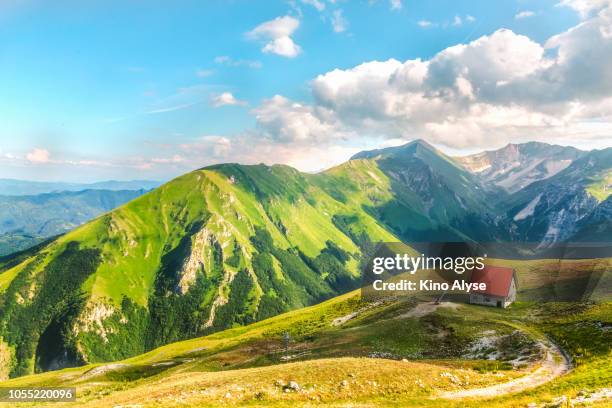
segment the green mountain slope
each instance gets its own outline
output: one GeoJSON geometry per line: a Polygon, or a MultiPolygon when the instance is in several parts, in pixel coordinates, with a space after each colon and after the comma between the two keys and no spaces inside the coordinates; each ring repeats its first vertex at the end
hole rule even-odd
{"type": "Polygon", "coordinates": [[[373,241],[386,241],[397,239],[367,214],[333,198],[304,175],[286,166],[252,166],[222,165],[195,171],[178,178],[58,238],[37,251],[24,255],[17,261],[6,258],[0,270],[0,335],[10,352],[10,374],[17,375],[89,362],[112,360],[140,353],[162,344],[258,320],[292,309],[315,303],[355,287],[359,280],[359,251],[373,241]],[[338,222],[338,217],[354,219],[349,226],[338,222]]]}
{"type": "Polygon", "coordinates": [[[354,156],[351,161],[328,172],[341,178],[341,183],[335,184],[339,190],[355,184],[352,180],[358,172],[364,177],[375,175],[372,179],[378,184],[378,190],[369,192],[362,201],[367,207],[367,211],[390,227],[407,242],[431,241],[452,241],[473,240],[488,241],[506,238],[505,232],[508,228],[497,214],[495,208],[489,205],[491,194],[504,194],[499,189],[481,184],[477,178],[460,166],[453,160],[423,141],[418,140],[402,146],[360,153],[354,156]],[[377,169],[378,176],[372,169],[377,169]]]}

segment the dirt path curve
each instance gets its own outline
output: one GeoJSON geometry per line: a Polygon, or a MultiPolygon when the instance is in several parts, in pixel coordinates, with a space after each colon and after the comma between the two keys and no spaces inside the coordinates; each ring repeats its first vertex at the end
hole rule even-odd
{"type": "Polygon", "coordinates": [[[444,301],[445,302],[427,302],[419,303],[413,308],[407,312],[403,314],[396,317],[397,319],[412,318],[420,318],[434,312],[439,308],[450,308],[456,310],[460,305],[456,303],[444,301]]]}
{"type": "Polygon", "coordinates": [[[534,388],[568,372],[572,367],[571,362],[567,354],[559,347],[549,340],[540,342],[546,353],[539,367],[532,372],[522,377],[503,383],[485,387],[456,391],[452,391],[446,392],[436,395],[436,398],[455,399],[478,397],[491,397],[520,392],[527,389],[534,388]]]}

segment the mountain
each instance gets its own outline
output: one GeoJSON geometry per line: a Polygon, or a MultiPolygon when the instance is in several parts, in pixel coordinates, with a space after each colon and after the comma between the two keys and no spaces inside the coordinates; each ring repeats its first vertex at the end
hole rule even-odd
{"type": "Polygon", "coordinates": [[[37,243],[46,238],[63,233],[95,217],[137,197],[145,192],[144,190],[119,190],[115,191],[107,190],[86,190],[77,192],[66,191],[62,192],[20,196],[0,196],[0,257],[16,250],[21,250],[37,243]]]}
{"type": "Polygon", "coordinates": [[[612,196],[608,196],[608,198],[595,207],[588,215],[579,220],[575,227],[576,231],[569,241],[574,242],[609,243],[612,236],[612,196]]]}
{"type": "Polygon", "coordinates": [[[398,239],[355,204],[336,200],[314,182],[319,176],[306,175],[286,166],[244,166],[229,164],[201,169],[182,176],[27,253],[3,260],[0,271],[0,336],[13,352],[10,371],[13,376],[91,362],[108,361],[137,354],[166,343],[247,323],[318,302],[358,286],[360,254],[374,241],[394,241],[398,239]]]}
{"type": "MultiPolygon", "coordinates": [[[[562,240],[590,227],[584,224],[609,197],[611,149],[589,152],[555,175],[512,194],[466,170],[454,160],[423,141],[414,141],[403,146],[361,153],[345,163],[318,174],[305,174],[287,166],[225,164],[206,167],[183,175],[83,225],[27,251],[0,259],[0,349],[11,355],[1,360],[11,362],[4,370],[15,376],[82,364],[116,360],[142,353],[164,344],[251,323],[291,310],[309,306],[360,286],[360,269],[376,242],[541,240],[546,243],[562,240]]],[[[598,214],[606,218],[605,205],[598,214]]]]}
{"type": "Polygon", "coordinates": [[[566,168],[575,160],[583,156],[586,152],[570,147],[559,146],[536,142],[530,142],[522,144],[509,144],[501,149],[479,153],[473,155],[455,158],[456,161],[484,182],[496,185],[511,193],[517,192],[534,182],[551,177],[566,168]]]}
{"type": "MultiPolygon", "coordinates": [[[[499,188],[482,183],[478,178],[460,166],[452,159],[422,140],[417,140],[402,146],[363,152],[359,153],[352,157],[350,162],[340,167],[349,166],[357,167],[359,162],[364,166],[378,169],[384,176],[391,199],[382,196],[377,198],[376,202],[369,203],[369,210],[377,215],[381,222],[391,227],[406,241],[446,241],[478,240],[485,241],[505,238],[504,233],[499,237],[498,232],[508,229],[500,225],[504,222],[489,203],[489,195],[503,193],[499,188]]],[[[345,183],[350,184],[351,174],[345,176],[345,183]]],[[[370,170],[363,170],[367,176],[370,170]]]]}
{"type": "Polygon", "coordinates": [[[34,195],[48,193],[66,191],[99,190],[111,190],[115,191],[122,190],[149,190],[153,188],[158,187],[161,183],[157,181],[143,180],[119,181],[114,180],[97,182],[88,184],[84,183],[46,182],[11,179],[0,179],[0,196],[34,195]]]}
{"type": "Polygon", "coordinates": [[[583,240],[591,234],[596,238],[599,230],[599,238],[605,238],[608,243],[612,237],[599,229],[609,223],[610,205],[608,198],[612,192],[612,147],[601,150],[594,150],[576,160],[569,166],[550,178],[536,182],[509,197],[504,203],[509,218],[513,220],[516,226],[516,235],[514,239],[521,242],[535,242],[545,246],[558,242],[566,241],[576,234],[583,240]]]}
{"type": "Polygon", "coordinates": [[[45,241],[45,238],[39,236],[16,232],[12,232],[10,233],[0,234],[0,257],[7,256],[16,252],[23,251],[36,245],[41,242],[45,241]]]}

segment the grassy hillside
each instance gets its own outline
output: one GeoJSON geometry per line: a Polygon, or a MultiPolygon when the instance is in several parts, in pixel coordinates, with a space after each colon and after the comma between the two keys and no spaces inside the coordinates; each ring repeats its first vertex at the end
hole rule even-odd
{"type": "Polygon", "coordinates": [[[325,184],[339,196],[351,185],[347,200],[355,199],[355,192],[359,203],[384,224],[390,226],[394,232],[406,242],[475,240],[488,241],[508,238],[508,226],[497,220],[496,209],[490,205],[489,194],[504,194],[495,187],[492,192],[473,175],[460,166],[453,160],[423,141],[418,140],[403,146],[358,153],[352,160],[325,173],[333,179],[325,184]]]}
{"type": "MultiPolygon", "coordinates": [[[[314,403],[334,405],[351,404],[378,406],[524,407],[531,403],[552,405],[562,397],[577,399],[579,395],[594,395],[612,383],[612,372],[610,368],[612,313],[611,303],[519,303],[507,310],[453,303],[439,305],[414,299],[388,299],[383,302],[366,302],[357,291],[331,299],[318,305],[286,313],[260,322],[215,333],[204,337],[166,345],[139,356],[111,364],[99,364],[24,377],[4,382],[1,386],[76,386],[79,397],[78,406],[110,406],[136,404],[147,406],[215,406],[245,404],[252,406],[308,406],[314,403]],[[536,376],[544,358],[542,345],[548,342],[547,337],[566,350],[574,367],[569,373],[555,377],[540,386],[506,394],[502,392],[485,397],[464,399],[447,397],[453,393],[505,384],[524,377],[536,376]],[[285,352],[283,338],[285,331],[290,334],[289,349],[285,352]]],[[[518,264],[520,284],[527,289],[541,286],[546,280],[534,281],[529,263],[518,264]]],[[[592,400],[596,406],[606,406],[606,400],[592,400]]],[[[539,267],[546,266],[551,261],[539,261],[539,267]]]]}
{"type": "Polygon", "coordinates": [[[18,259],[5,259],[0,271],[0,335],[11,349],[10,375],[20,375],[51,368],[127,357],[166,343],[258,320],[320,301],[355,287],[359,277],[360,248],[374,242],[397,239],[366,213],[335,199],[294,169],[283,167],[223,165],[195,171],[172,181],[18,259]],[[58,303],[44,289],[51,281],[58,286],[58,291],[73,300],[58,303]],[[72,259],[81,257],[92,260],[74,282],[72,259]],[[30,314],[41,312],[40,319],[29,320],[30,314]],[[339,223],[338,218],[351,219],[350,223],[339,223]]]}

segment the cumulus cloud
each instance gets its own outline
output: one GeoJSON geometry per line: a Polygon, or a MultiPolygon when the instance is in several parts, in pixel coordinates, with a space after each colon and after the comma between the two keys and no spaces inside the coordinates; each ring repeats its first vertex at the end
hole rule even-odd
{"type": "Polygon", "coordinates": [[[513,17],[518,20],[520,19],[523,19],[535,16],[535,12],[530,10],[525,10],[518,13],[513,17]]]}
{"type": "Polygon", "coordinates": [[[612,0],[561,0],[556,6],[568,7],[574,10],[583,18],[587,18],[593,14],[603,9],[608,8],[612,6],[612,0]]]}
{"type": "Polygon", "coordinates": [[[41,164],[48,163],[50,160],[50,154],[48,150],[40,148],[35,148],[26,154],[26,158],[30,163],[41,164]]]}
{"type": "Polygon", "coordinates": [[[420,20],[417,23],[420,27],[425,28],[430,27],[434,24],[430,21],[426,20],[420,20]]]}
{"type": "Polygon", "coordinates": [[[297,150],[293,144],[278,143],[273,140],[263,139],[253,144],[252,133],[246,133],[230,137],[211,135],[206,135],[188,143],[181,144],[179,148],[185,160],[182,164],[191,163],[191,168],[205,165],[230,161],[234,161],[246,164],[253,164],[262,163],[269,164],[284,163],[304,171],[317,171],[338,164],[364,148],[364,146],[347,146],[338,145],[330,146],[326,144],[314,145],[303,145],[297,150]],[[203,157],[206,162],[202,163],[203,157]]]}
{"type": "Polygon", "coordinates": [[[259,129],[266,139],[284,143],[319,144],[368,137],[404,138],[425,137],[432,142],[456,148],[497,146],[504,142],[534,139],[554,141],[610,137],[612,110],[612,32],[612,10],[608,8],[542,44],[504,28],[466,44],[460,44],[444,49],[430,59],[372,61],[347,69],[337,69],[318,76],[311,83],[313,102],[308,104],[293,101],[278,95],[264,102],[254,111],[259,129]]]}
{"type": "Polygon", "coordinates": [[[327,142],[332,138],[339,138],[347,136],[342,129],[341,124],[337,122],[332,112],[323,107],[304,104],[292,101],[280,95],[276,95],[264,101],[260,106],[253,110],[258,125],[258,129],[265,138],[282,143],[300,143],[327,142]]]}
{"type": "Polygon", "coordinates": [[[295,43],[291,37],[300,24],[299,20],[290,16],[284,16],[262,23],[246,34],[248,38],[256,40],[261,40],[266,42],[261,52],[270,53],[290,58],[295,57],[300,54],[301,50],[300,46],[295,43]]]}
{"type": "Polygon", "coordinates": [[[233,94],[229,92],[224,92],[217,95],[213,95],[211,103],[214,107],[219,107],[227,105],[246,105],[246,101],[239,100],[235,98],[233,94]]]}

